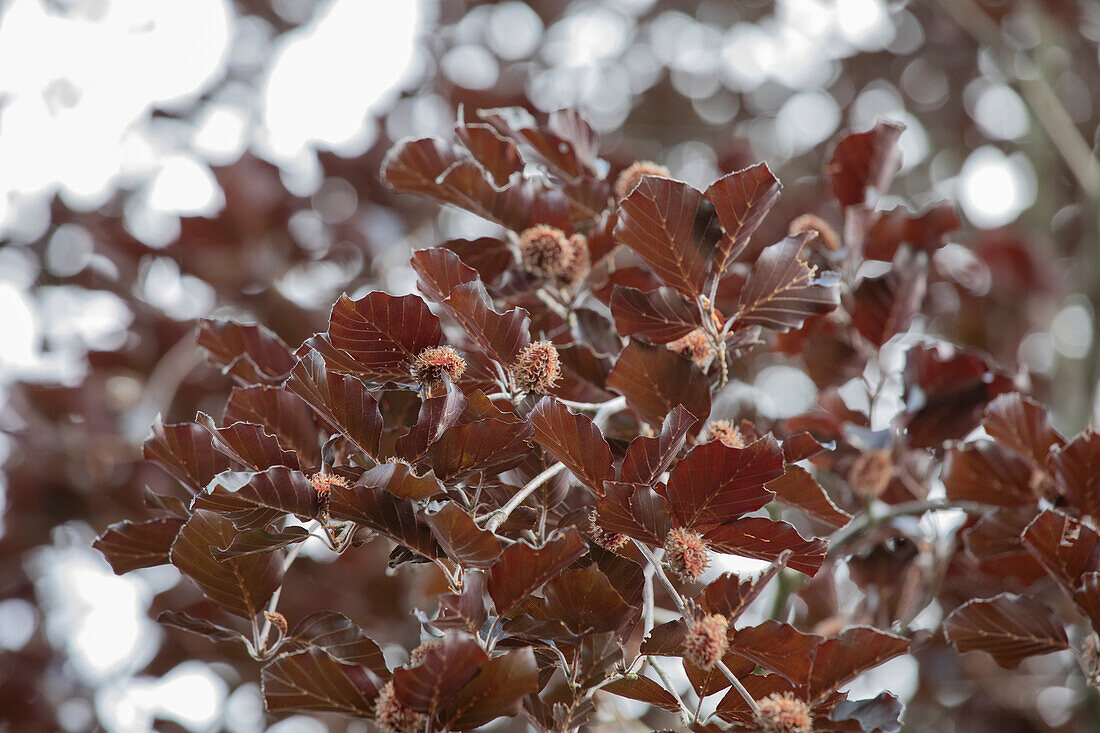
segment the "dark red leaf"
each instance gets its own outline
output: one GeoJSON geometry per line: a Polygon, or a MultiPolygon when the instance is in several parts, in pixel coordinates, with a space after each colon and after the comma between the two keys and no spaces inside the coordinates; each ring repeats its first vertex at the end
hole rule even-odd
{"type": "Polygon", "coordinates": [[[537,549],[522,541],[512,545],[503,552],[500,559],[490,570],[487,583],[488,591],[500,616],[509,616],[521,602],[545,583],[558,575],[587,551],[587,546],[577,531],[572,528],[568,528],[549,539],[543,547],[537,549]]]}
{"type": "Polygon", "coordinates": [[[477,633],[488,619],[488,613],[484,596],[484,573],[476,571],[468,571],[463,574],[463,584],[461,594],[444,594],[439,597],[439,607],[436,617],[432,623],[440,629],[460,629],[472,633],[477,633]]]}
{"type": "Polygon", "coordinates": [[[624,336],[639,336],[652,343],[663,344],[679,339],[702,325],[702,318],[699,308],[674,288],[664,287],[645,292],[632,288],[616,285],[612,292],[610,306],[618,333],[624,336]]]}
{"type": "Polygon", "coordinates": [[[1100,572],[1091,572],[1081,575],[1080,584],[1073,592],[1073,599],[1076,604],[1089,618],[1095,632],[1100,633],[1100,572]]]}
{"type": "Polygon", "coordinates": [[[306,540],[309,536],[309,532],[305,527],[291,526],[279,532],[270,532],[260,529],[253,529],[239,532],[228,547],[212,549],[211,553],[218,561],[249,554],[270,552],[306,540]]]}
{"type": "Polygon", "coordinates": [[[431,472],[419,477],[408,465],[398,462],[387,462],[366,470],[358,480],[357,485],[369,488],[382,488],[395,496],[417,500],[427,499],[442,493],[444,488],[431,472]]]}
{"type": "Polygon", "coordinates": [[[922,254],[915,257],[904,253],[896,258],[890,270],[880,276],[862,279],[853,291],[849,308],[853,324],[862,336],[876,346],[881,346],[896,335],[907,331],[914,317],[919,311],[925,295],[927,284],[928,259],[922,254]]]}
{"type": "Polygon", "coordinates": [[[856,722],[863,733],[895,733],[901,729],[900,718],[904,710],[904,704],[889,693],[883,692],[874,698],[861,700],[842,700],[830,711],[829,719],[835,722],[856,722]]]}
{"type": "Polygon", "coordinates": [[[321,446],[320,433],[311,410],[301,398],[283,388],[257,386],[245,388],[233,388],[222,418],[223,425],[241,422],[258,424],[277,437],[282,447],[294,451],[303,465],[317,465],[321,446]]]}
{"type": "Polygon", "coordinates": [[[459,390],[450,390],[446,393],[423,400],[416,424],[403,436],[396,441],[396,453],[402,458],[411,462],[416,462],[426,454],[430,445],[440,439],[462,416],[469,404],[466,398],[459,390]]]}
{"type": "Polygon", "coordinates": [[[1069,645],[1065,631],[1052,610],[1035,598],[1003,593],[992,598],[969,601],[952,612],[944,621],[944,631],[948,640],[960,653],[975,650],[990,653],[1001,667],[1013,669],[1025,658],[1067,649],[1069,645]]]}
{"type": "Polygon", "coordinates": [[[664,495],[667,501],[676,525],[703,532],[739,518],[764,506],[776,496],[764,487],[765,483],[783,476],[783,454],[776,440],[770,435],[743,448],[735,448],[716,440],[696,446],[673,467],[664,495]]]}
{"type": "Polygon", "coordinates": [[[438,319],[418,295],[393,296],[383,292],[373,292],[355,301],[343,294],[333,307],[330,318],[328,334],[333,346],[350,354],[356,361],[362,374],[373,380],[413,383],[410,368],[415,357],[424,349],[438,345],[441,338],[441,327],[438,319]]]}
{"type": "MultiPolygon", "coordinates": [[[[448,240],[437,247],[455,253],[465,265],[476,270],[482,281],[489,285],[496,283],[504,272],[515,266],[515,257],[504,240],[492,237],[480,237],[473,240],[462,239],[448,240]]],[[[449,294],[449,289],[444,297],[449,294]]]]}
{"type": "Polygon", "coordinates": [[[390,678],[390,672],[385,662],[383,653],[379,645],[365,635],[360,628],[345,616],[334,611],[318,611],[301,620],[287,637],[282,648],[289,652],[297,652],[312,648],[321,650],[337,661],[344,664],[365,666],[385,681],[390,678]]]}
{"type": "Polygon", "coordinates": [[[635,615],[636,610],[626,603],[613,587],[607,577],[594,564],[581,569],[570,571],[548,582],[545,591],[548,612],[551,618],[561,621],[571,631],[579,636],[595,633],[610,632],[622,632],[635,615]]]}
{"type": "Polygon", "coordinates": [[[720,576],[705,587],[700,603],[707,613],[724,615],[731,624],[758,598],[772,578],[780,572],[782,566],[774,563],[757,577],[743,581],[736,575],[727,573],[720,576]]]}
{"type": "Polygon", "coordinates": [[[452,502],[446,502],[438,512],[426,515],[425,519],[448,557],[466,567],[475,568],[487,568],[493,565],[501,554],[501,543],[492,533],[477,526],[470,515],[452,502]]]}
{"type": "Polygon", "coordinates": [[[438,713],[437,718],[448,730],[463,731],[475,729],[503,716],[510,717],[520,714],[524,697],[539,690],[538,668],[533,651],[529,646],[490,659],[481,665],[478,674],[460,690],[456,697],[438,713]]]}
{"type": "Polygon", "coordinates": [[[320,649],[312,648],[297,653],[281,655],[262,669],[262,690],[267,710],[274,713],[290,711],[313,712],[331,712],[363,718],[372,718],[374,704],[382,685],[381,681],[362,666],[342,664],[320,649]]]}
{"type": "Polygon", "coordinates": [[[449,481],[475,472],[493,469],[502,471],[515,465],[531,451],[526,441],[532,436],[532,426],[527,423],[517,423],[494,419],[487,419],[452,427],[428,448],[426,461],[434,470],[436,476],[443,481],[449,481]]]}
{"type": "Polygon", "coordinates": [[[642,642],[640,653],[649,655],[664,656],[680,656],[687,630],[682,620],[678,619],[655,626],[642,642]]]}
{"type": "MultiPolygon", "coordinates": [[[[756,726],[754,714],[752,709],[739,690],[733,688],[718,702],[717,711],[721,719],[731,722],[739,723],[743,726],[751,728],[756,726]]],[[[796,693],[791,683],[779,675],[771,674],[761,675],[749,674],[739,678],[745,689],[754,700],[760,700],[774,693],[796,693]]],[[[802,695],[793,694],[797,699],[802,695]]]]}
{"type": "Polygon", "coordinates": [[[275,466],[284,466],[296,470],[301,468],[296,453],[283,449],[277,437],[267,432],[262,425],[252,423],[238,422],[220,429],[208,415],[199,412],[196,417],[196,422],[210,432],[214,447],[239,463],[250,471],[262,471],[275,466]]]}
{"type": "Polygon", "coordinates": [[[157,622],[165,626],[182,630],[199,635],[216,642],[222,642],[229,641],[245,643],[248,639],[242,634],[233,630],[213,623],[204,619],[197,618],[186,613],[177,611],[164,611],[157,618],[157,622]]]}
{"type": "Polygon", "coordinates": [[[474,342],[490,357],[501,364],[510,364],[515,360],[521,350],[530,343],[530,320],[528,312],[522,308],[514,308],[502,313],[495,310],[492,301],[481,282],[478,280],[457,285],[443,304],[446,309],[459,323],[474,342]]]}
{"type": "Polygon", "coordinates": [[[943,480],[948,498],[957,501],[972,501],[993,506],[1010,507],[1033,505],[1037,498],[1033,489],[1033,469],[1031,463],[1005,449],[998,443],[984,441],[953,449],[948,452],[943,480]]]}
{"type": "Polygon", "coordinates": [[[679,705],[675,697],[658,683],[647,677],[636,675],[632,675],[617,680],[601,687],[603,691],[631,699],[641,701],[671,712],[679,711],[679,705]]]}
{"type": "MultiPolygon", "coordinates": [[[[293,514],[300,517],[315,517],[318,509],[317,496],[312,483],[301,472],[281,466],[277,466],[264,471],[244,474],[228,472],[219,476],[206,490],[195,498],[192,508],[215,511],[232,520],[238,529],[263,528],[281,514],[293,514]]],[[[229,547],[227,543],[215,546],[220,548],[229,547]]]]}
{"type": "Polygon", "coordinates": [[[904,129],[903,125],[890,122],[879,122],[871,131],[848,134],[836,144],[825,170],[830,179],[832,191],[842,208],[865,203],[868,189],[874,190],[877,198],[887,191],[901,164],[901,150],[897,143],[904,129]]]}
{"type": "Polygon", "coordinates": [[[443,557],[443,552],[428,526],[418,518],[415,508],[411,500],[398,497],[379,487],[362,485],[358,483],[349,488],[332,488],[330,511],[334,519],[352,521],[370,528],[428,558],[443,557]]]}
{"type": "Polygon", "coordinates": [[[1069,504],[1075,510],[1096,520],[1100,520],[1100,435],[1090,429],[1080,434],[1067,444],[1052,452],[1049,462],[1069,504]]]}
{"type": "Polygon", "coordinates": [[[478,272],[472,267],[464,263],[456,253],[440,247],[414,251],[410,263],[418,277],[418,286],[421,292],[432,301],[441,304],[446,300],[458,285],[479,281],[478,272]]]}
{"type": "Polygon", "coordinates": [[[567,180],[583,175],[594,176],[600,173],[598,165],[598,136],[588,123],[574,110],[557,110],[538,122],[525,109],[512,107],[486,110],[479,110],[478,115],[501,134],[523,143],[525,147],[535,160],[547,166],[557,175],[567,180]]]}
{"type": "Polygon", "coordinates": [[[602,496],[604,481],[614,479],[614,469],[611,451],[599,428],[585,415],[572,413],[553,397],[543,397],[529,415],[534,441],[566,466],[573,475],[598,496],[602,496]]]}
{"type": "Polygon", "coordinates": [[[802,234],[789,237],[764,249],[754,264],[740,295],[739,308],[735,316],[740,327],[756,325],[779,332],[783,332],[800,327],[808,317],[832,311],[839,303],[838,291],[829,279],[815,279],[815,270],[808,265],[802,257],[802,251],[809,235],[802,234]]]}
{"type": "Polygon", "coordinates": [[[605,495],[597,504],[598,525],[607,531],[620,533],[654,546],[662,546],[672,525],[666,501],[647,485],[609,482],[605,486],[605,495]]]}
{"type": "Polygon", "coordinates": [[[618,223],[614,235],[616,241],[625,245],[638,254],[665,283],[690,297],[695,297],[703,293],[712,261],[723,238],[714,206],[703,194],[684,182],[645,175],[635,188],[620,204],[618,223]]]}
{"type": "Polygon", "coordinates": [[[982,424],[988,434],[1000,444],[1025,457],[1030,457],[1038,467],[1045,467],[1051,448],[1065,443],[1061,437],[1050,425],[1047,410],[1037,403],[1017,393],[1012,393],[999,396],[986,405],[982,424]]]}
{"type": "Polygon", "coordinates": [[[454,127],[456,135],[497,185],[502,188],[507,185],[513,174],[522,172],[524,164],[516,144],[497,134],[490,125],[473,123],[475,124],[458,124],[454,127]]]}
{"type": "Polygon", "coordinates": [[[211,549],[230,546],[237,532],[229,520],[207,511],[197,511],[181,529],[170,551],[170,562],[182,573],[195,581],[209,600],[231,613],[245,619],[251,620],[265,607],[272,594],[281,585],[283,572],[283,558],[277,553],[252,554],[220,561],[213,557],[211,549]]]}
{"type": "Polygon", "coordinates": [[[841,527],[851,519],[851,515],[837,508],[824,490],[805,469],[796,465],[788,465],[782,476],[767,483],[766,488],[775,493],[777,501],[797,508],[835,527],[841,527]]]}
{"type": "Polygon", "coordinates": [[[864,672],[908,651],[910,640],[867,627],[851,627],[839,635],[823,642],[818,646],[808,687],[809,699],[816,702],[823,701],[831,693],[864,672]]]}
{"type": "Polygon", "coordinates": [[[661,424],[671,411],[681,404],[691,414],[704,421],[709,416],[711,407],[710,389],[705,375],[687,359],[674,353],[663,347],[647,345],[632,339],[619,356],[607,379],[607,387],[625,396],[630,407],[642,420],[654,425],[661,424]]]}
{"type": "Polygon", "coordinates": [[[824,641],[823,637],[803,633],[788,624],[768,620],[756,626],[738,629],[731,640],[730,650],[773,672],[778,673],[800,687],[808,682],[813,664],[815,650],[824,641]]]}
{"type": "Polygon", "coordinates": [[[1012,390],[1013,384],[1010,378],[994,370],[987,360],[977,352],[957,349],[942,344],[914,347],[908,351],[903,379],[906,390],[907,409],[903,418],[912,447],[938,447],[946,440],[962,438],[978,424],[982,410],[987,402],[998,395],[1012,390]]]}
{"type": "Polygon", "coordinates": [[[358,449],[375,458],[379,458],[379,446],[383,423],[377,399],[357,377],[328,371],[325,361],[319,352],[311,349],[299,359],[286,383],[286,389],[297,395],[332,429],[342,434],[358,449]]]}
{"type": "Polygon", "coordinates": [[[140,522],[123,521],[111,525],[93,542],[93,547],[101,552],[110,564],[115,573],[120,575],[136,569],[163,565],[169,563],[169,550],[185,520],[179,518],[169,517],[140,522]]]}
{"type": "Polygon", "coordinates": [[[284,380],[294,363],[294,359],[287,345],[273,333],[261,325],[248,325],[224,320],[204,318],[199,320],[197,342],[205,350],[208,361],[222,368],[224,373],[231,374],[247,384],[263,383],[276,384],[284,380]]]}
{"type": "Polygon", "coordinates": [[[778,199],[782,187],[765,163],[761,162],[718,179],[707,190],[705,195],[712,202],[725,235],[719,243],[711,269],[716,275],[721,276],[729,262],[737,259],[746,250],[749,239],[778,199]]]}
{"type": "Polygon", "coordinates": [[[688,432],[699,421],[681,405],[677,405],[665,418],[660,435],[656,437],[640,436],[631,441],[621,467],[621,478],[623,482],[653,485],[665,471],[669,468],[683,446],[688,432]]]}
{"type": "Polygon", "coordinates": [[[1043,567],[1070,592],[1077,588],[1083,574],[1100,570],[1100,535],[1090,527],[1080,521],[1055,511],[1047,510],[1034,519],[1023,534],[1022,543],[1043,567]]]}
{"type": "Polygon", "coordinates": [[[153,424],[151,436],[143,444],[143,454],[145,458],[158,464],[170,475],[184,485],[190,493],[196,494],[202,491],[216,475],[230,467],[231,463],[226,456],[213,448],[210,433],[199,425],[189,423],[165,425],[159,418],[153,424]]]}
{"type": "Polygon", "coordinates": [[[823,562],[828,544],[822,539],[805,539],[788,523],[762,518],[746,518],[717,527],[704,534],[704,539],[713,550],[773,562],[786,550],[793,552],[788,562],[788,567],[811,576],[815,575],[823,562]]]}
{"type": "Polygon", "coordinates": [[[925,252],[930,256],[947,243],[947,234],[959,228],[960,222],[954,207],[949,204],[939,204],[930,208],[923,214],[915,216],[901,207],[881,212],[866,235],[863,255],[867,259],[891,262],[901,244],[909,244],[914,250],[925,252]]]}
{"type": "Polygon", "coordinates": [[[456,634],[448,634],[440,643],[426,651],[420,664],[412,668],[400,668],[394,671],[393,680],[397,699],[409,708],[432,716],[452,702],[463,687],[478,674],[481,667],[489,661],[488,657],[475,641],[456,634]]]}

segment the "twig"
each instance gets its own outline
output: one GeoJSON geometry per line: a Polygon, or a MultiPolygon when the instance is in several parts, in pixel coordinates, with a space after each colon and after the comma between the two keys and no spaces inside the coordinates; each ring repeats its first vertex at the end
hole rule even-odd
{"type": "Polygon", "coordinates": [[[548,480],[564,469],[565,465],[561,463],[555,463],[536,476],[518,492],[501,508],[479,519],[479,521],[487,520],[485,528],[490,531],[495,531],[526,498],[548,480]]]}
{"type": "Polygon", "coordinates": [[[970,501],[954,501],[938,499],[936,500],[919,500],[893,505],[886,511],[878,514],[869,511],[863,514],[833,534],[829,540],[829,555],[834,556],[841,547],[866,530],[902,516],[923,514],[927,512],[959,509],[971,514],[980,514],[995,508],[988,505],[970,501]]]}
{"type": "Polygon", "coordinates": [[[557,398],[558,402],[575,411],[592,412],[597,412],[605,408],[609,405],[618,406],[625,406],[625,398],[619,397],[608,401],[595,403],[583,402],[578,402],[557,398]]]}

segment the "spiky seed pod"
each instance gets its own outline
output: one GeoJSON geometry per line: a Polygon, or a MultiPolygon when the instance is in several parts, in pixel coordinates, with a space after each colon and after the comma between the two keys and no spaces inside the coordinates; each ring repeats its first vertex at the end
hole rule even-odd
{"type": "Polygon", "coordinates": [[[811,232],[816,235],[816,242],[827,250],[835,252],[842,248],[842,242],[834,229],[818,215],[806,213],[798,217],[791,222],[788,232],[791,236],[806,232],[811,232]]]}
{"type": "Polygon", "coordinates": [[[705,443],[717,440],[730,447],[737,448],[744,448],[746,444],[744,437],[739,429],[728,420],[715,420],[708,423],[704,430],[701,442],[705,443]]]}
{"type": "Polygon", "coordinates": [[[597,511],[594,509],[588,514],[589,522],[588,534],[595,543],[604,549],[614,552],[622,548],[627,542],[629,538],[625,535],[616,532],[608,531],[599,526],[597,522],[597,511]]]}
{"type": "Polygon", "coordinates": [[[441,641],[437,639],[430,639],[423,642],[410,653],[410,657],[408,667],[415,667],[421,664],[428,653],[441,645],[441,641]]]}
{"type": "Polygon", "coordinates": [[[268,622],[278,630],[281,634],[286,635],[288,628],[288,622],[284,615],[276,611],[275,612],[267,611],[265,610],[263,615],[268,622]]]}
{"type": "Polygon", "coordinates": [[[522,392],[546,394],[554,387],[561,375],[560,361],[556,348],[549,341],[538,341],[527,346],[520,352],[512,369],[516,385],[522,392]]]}
{"type": "Polygon", "coordinates": [[[539,225],[523,230],[518,241],[522,265],[526,271],[537,277],[555,279],[564,277],[568,270],[570,261],[573,255],[573,246],[562,230],[546,225],[539,225]]]}
{"type": "Polygon", "coordinates": [[[707,568],[709,560],[706,544],[699,534],[684,528],[673,528],[666,537],[664,549],[666,554],[666,558],[673,572],[684,582],[693,582],[703,575],[707,568]]]}
{"type": "Polygon", "coordinates": [[[563,272],[556,280],[561,286],[570,287],[576,284],[588,274],[591,264],[587,239],[582,234],[573,234],[568,241],[570,253],[563,272]]]}
{"type": "Polygon", "coordinates": [[[383,686],[375,703],[375,719],[380,728],[387,733],[419,733],[424,729],[427,719],[424,714],[410,709],[398,700],[395,693],[394,681],[390,680],[383,686]]]}
{"type": "Polygon", "coordinates": [[[332,487],[347,488],[348,484],[344,478],[338,475],[319,472],[313,475],[310,480],[315,491],[318,508],[318,516],[322,521],[327,523],[331,498],[332,487]]]}
{"type": "Polygon", "coordinates": [[[666,348],[674,352],[689,357],[698,368],[704,371],[708,369],[714,358],[715,352],[708,336],[702,328],[697,328],[681,338],[666,344],[666,348]]]}
{"type": "Polygon", "coordinates": [[[412,372],[417,381],[430,389],[443,386],[444,382],[444,375],[453,382],[457,381],[466,370],[466,362],[456,350],[449,346],[428,347],[417,355],[413,363],[412,372]]]}
{"type": "Polygon", "coordinates": [[[885,449],[874,449],[863,453],[854,461],[849,473],[849,479],[853,492],[862,499],[877,499],[885,490],[889,484],[893,473],[894,463],[889,451],[885,449]]]}
{"type": "Polygon", "coordinates": [[[619,175],[614,185],[614,192],[620,198],[626,198],[646,174],[664,178],[669,178],[671,174],[669,168],[650,161],[637,161],[622,171],[619,175]]]}
{"type": "Polygon", "coordinates": [[[759,712],[756,716],[756,721],[762,733],[812,733],[813,725],[810,706],[805,702],[794,698],[792,694],[788,693],[773,693],[758,701],[759,712]]]}
{"type": "Polygon", "coordinates": [[[723,615],[712,614],[695,621],[685,637],[682,647],[685,658],[697,667],[704,670],[711,670],[723,657],[728,649],[728,621],[723,615]]]}

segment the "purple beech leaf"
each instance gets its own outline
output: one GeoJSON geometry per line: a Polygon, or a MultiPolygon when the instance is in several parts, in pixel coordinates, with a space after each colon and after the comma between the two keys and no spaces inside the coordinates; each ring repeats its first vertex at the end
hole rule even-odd
{"type": "Polygon", "coordinates": [[[825,171],[829,177],[833,194],[843,208],[865,203],[869,189],[875,192],[876,198],[886,192],[901,165],[901,149],[897,142],[905,128],[901,124],[890,122],[880,122],[867,132],[848,134],[836,143],[825,171]]]}
{"type": "Polygon", "coordinates": [[[1064,628],[1049,607],[1032,597],[1003,593],[992,598],[971,600],[953,611],[944,621],[944,632],[948,640],[960,653],[977,650],[990,653],[999,665],[1012,670],[1026,657],[1060,651],[1070,647],[1064,628]]]}
{"type": "Polygon", "coordinates": [[[664,344],[679,339],[702,325],[702,317],[698,307],[674,288],[664,287],[645,292],[633,288],[616,285],[612,291],[610,306],[618,333],[623,336],[639,336],[654,344],[664,344]]]}
{"type": "Polygon", "coordinates": [[[416,356],[425,349],[439,345],[442,334],[439,320],[418,295],[393,296],[383,292],[373,292],[355,301],[343,294],[333,308],[330,317],[328,334],[333,346],[346,352],[354,358],[364,375],[376,380],[412,383],[410,368],[416,356]]]}
{"type": "Polygon", "coordinates": [[[266,431],[277,437],[283,449],[294,451],[303,466],[317,465],[322,442],[321,433],[315,420],[313,412],[300,397],[281,387],[256,386],[244,388],[233,387],[221,421],[224,426],[239,422],[262,425],[266,431]]]}
{"type": "Polygon", "coordinates": [[[487,589],[499,616],[508,617],[529,596],[568,567],[587,551],[587,546],[575,528],[567,528],[551,538],[540,548],[534,548],[522,540],[506,548],[497,563],[490,569],[487,581],[487,589]]]}
{"type": "Polygon", "coordinates": [[[713,274],[720,277],[729,264],[747,250],[749,239],[779,198],[782,186],[765,163],[759,163],[721,177],[708,188],[705,195],[712,202],[725,235],[719,243],[712,265],[713,274]]]}
{"type": "Polygon", "coordinates": [[[641,419],[653,425],[661,424],[667,415],[681,405],[699,419],[704,420],[709,416],[711,407],[710,389],[705,375],[687,359],[662,347],[647,345],[632,339],[619,356],[607,379],[607,387],[624,396],[631,410],[641,419]]]}
{"type": "Polygon", "coordinates": [[[107,560],[116,574],[120,575],[136,569],[169,564],[169,550],[184,522],[182,518],[168,517],[139,522],[123,521],[112,524],[93,542],[93,547],[101,552],[107,560]]]}
{"type": "Polygon", "coordinates": [[[286,384],[287,389],[297,395],[316,413],[317,417],[334,430],[340,433],[359,450],[374,458],[379,458],[379,447],[383,424],[377,397],[355,376],[329,371],[324,358],[319,352],[311,349],[299,359],[293,368],[286,384]]]}
{"type": "Polygon", "coordinates": [[[263,383],[274,384],[282,382],[293,365],[294,360],[289,348],[279,337],[262,325],[252,325],[217,319],[205,318],[199,320],[197,339],[198,345],[204,349],[206,360],[247,384],[263,383]]]}
{"type": "Polygon", "coordinates": [[[453,502],[448,502],[434,514],[428,514],[423,517],[449,558],[468,568],[489,568],[496,562],[502,551],[501,543],[492,533],[477,526],[470,515],[453,502]]]}
{"type": "Polygon", "coordinates": [[[411,709],[433,716],[453,701],[464,686],[477,675],[489,658],[476,642],[453,633],[447,635],[438,645],[426,651],[420,664],[411,668],[397,668],[392,676],[397,699],[411,709]]]}
{"type": "Polygon", "coordinates": [[[158,416],[153,425],[151,435],[143,443],[143,454],[146,460],[155,462],[193,494],[200,493],[216,475],[229,468],[232,463],[224,454],[214,449],[210,433],[201,426],[191,423],[165,425],[158,416]]]}
{"type": "Polygon", "coordinates": [[[602,496],[604,482],[614,478],[614,469],[612,453],[599,428],[586,415],[574,414],[553,397],[543,397],[529,415],[533,431],[532,440],[564,464],[571,473],[597,496],[602,496]]]}
{"type": "Polygon", "coordinates": [[[838,293],[831,280],[825,277],[815,279],[815,271],[801,258],[808,234],[787,237],[778,243],[765,248],[757,259],[741,292],[738,310],[735,316],[739,328],[756,325],[782,333],[800,327],[807,318],[833,310],[839,303],[838,293]]]}
{"type": "Polygon", "coordinates": [[[656,437],[640,436],[631,441],[621,467],[621,480],[625,483],[640,483],[653,485],[672,464],[685,443],[686,436],[698,420],[680,404],[665,417],[660,435],[656,437]]]}
{"type": "Polygon", "coordinates": [[[375,703],[383,682],[363,666],[342,664],[320,649],[310,648],[300,652],[281,655],[262,669],[261,687],[267,711],[273,713],[293,711],[306,712],[330,712],[362,718],[373,718],[375,703]]]}
{"type": "Polygon", "coordinates": [[[321,650],[336,661],[345,664],[365,666],[383,680],[388,680],[391,674],[385,662],[381,648],[347,617],[334,611],[318,611],[302,619],[289,634],[282,648],[291,653],[312,648],[321,650]]]}
{"type": "Polygon", "coordinates": [[[179,531],[170,551],[170,562],[183,574],[195,581],[208,599],[228,612],[250,621],[263,610],[274,591],[281,585],[283,574],[283,559],[277,552],[248,555],[219,561],[213,556],[211,549],[230,546],[236,534],[233,523],[211,512],[197,511],[179,531]]]}
{"type": "Polygon", "coordinates": [[[196,422],[210,432],[214,447],[236,461],[249,470],[254,471],[262,471],[275,466],[282,466],[297,470],[301,468],[296,453],[282,449],[277,437],[266,431],[262,425],[242,422],[236,422],[226,427],[218,427],[212,418],[200,411],[196,417],[196,422]]]}
{"type": "Polygon", "coordinates": [[[828,544],[822,539],[805,539],[789,523],[763,518],[744,518],[713,528],[702,536],[709,546],[716,551],[774,562],[787,549],[793,553],[788,562],[788,567],[811,576],[815,575],[823,563],[828,544]]]}

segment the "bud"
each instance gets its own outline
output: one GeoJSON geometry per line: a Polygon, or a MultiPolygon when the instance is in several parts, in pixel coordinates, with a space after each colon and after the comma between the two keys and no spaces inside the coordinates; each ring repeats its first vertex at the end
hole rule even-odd
{"type": "Polygon", "coordinates": [[[705,443],[717,440],[730,447],[735,448],[744,448],[746,444],[744,437],[739,429],[733,425],[731,421],[725,420],[716,420],[708,423],[704,430],[701,442],[705,443]]]}
{"type": "Polygon", "coordinates": [[[285,635],[288,629],[288,623],[284,615],[276,611],[274,612],[264,610],[264,618],[282,634],[285,635]]]}
{"type": "Polygon", "coordinates": [[[522,231],[519,241],[519,247],[522,265],[526,271],[538,277],[554,279],[563,277],[568,271],[573,254],[573,246],[562,230],[546,225],[538,225],[522,231]]]}
{"type": "Polygon", "coordinates": [[[587,240],[582,234],[573,234],[568,241],[570,251],[569,256],[562,274],[556,279],[563,286],[570,287],[576,284],[588,274],[591,264],[587,240]]]}
{"type": "Polygon", "coordinates": [[[622,171],[619,175],[614,185],[614,191],[619,198],[626,198],[646,174],[668,179],[671,174],[669,168],[650,161],[637,161],[622,171]]]}
{"type": "Polygon", "coordinates": [[[420,733],[425,727],[427,720],[425,715],[410,709],[396,698],[394,683],[392,679],[383,686],[376,701],[374,710],[376,722],[381,729],[387,733],[420,733]]]}
{"type": "Polygon", "coordinates": [[[695,621],[689,630],[683,642],[682,648],[685,658],[697,667],[707,671],[711,670],[724,656],[728,648],[728,620],[722,615],[712,614],[695,621]]]}
{"type": "Polygon", "coordinates": [[[427,348],[420,352],[414,360],[412,372],[419,383],[431,389],[444,386],[444,375],[453,382],[457,381],[466,370],[466,363],[459,353],[453,348],[449,346],[427,348]]]}
{"type": "Polygon", "coordinates": [[[788,234],[792,236],[809,231],[815,236],[810,241],[815,241],[827,250],[835,252],[842,248],[842,243],[834,229],[820,217],[814,214],[806,213],[793,220],[789,227],[788,234]]]}
{"type": "Polygon", "coordinates": [[[597,522],[598,517],[595,508],[588,514],[589,522],[589,529],[588,534],[595,543],[606,550],[614,552],[622,548],[627,542],[629,538],[625,535],[616,532],[608,531],[599,526],[597,522]]]}
{"type": "Polygon", "coordinates": [[[699,534],[683,528],[673,528],[668,534],[665,541],[666,558],[673,572],[684,582],[693,582],[703,575],[708,565],[709,559],[705,543],[699,534]]]}
{"type": "Polygon", "coordinates": [[[758,701],[759,711],[756,715],[756,722],[763,733],[812,733],[813,725],[810,706],[806,703],[795,698],[789,693],[773,693],[758,701]]]}
{"type": "Polygon", "coordinates": [[[332,487],[347,488],[347,481],[342,477],[338,475],[318,472],[310,478],[317,498],[317,514],[323,523],[327,523],[330,503],[332,487]]]}
{"type": "Polygon", "coordinates": [[[539,341],[529,345],[521,351],[512,369],[517,387],[523,392],[545,394],[553,388],[561,375],[560,361],[556,348],[549,341],[539,341]]]}
{"type": "Polygon", "coordinates": [[[441,645],[441,641],[437,639],[430,639],[423,642],[410,653],[409,667],[415,667],[422,664],[427,654],[441,645]]]}
{"type": "Polygon", "coordinates": [[[708,336],[701,328],[697,328],[681,338],[666,344],[666,348],[678,354],[684,355],[691,359],[694,364],[704,372],[708,369],[715,356],[715,352],[708,336]]]}
{"type": "Polygon", "coordinates": [[[853,492],[858,496],[865,499],[874,499],[880,497],[889,484],[892,477],[894,465],[890,452],[885,449],[874,449],[863,453],[855,460],[849,472],[849,479],[853,492]]]}

